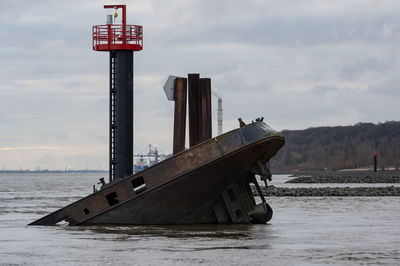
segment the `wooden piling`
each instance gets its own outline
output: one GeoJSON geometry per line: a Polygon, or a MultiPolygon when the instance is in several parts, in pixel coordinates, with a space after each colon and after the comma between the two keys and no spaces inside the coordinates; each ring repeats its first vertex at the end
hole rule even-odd
{"type": "Polygon", "coordinates": [[[187,78],[175,78],[174,91],[175,102],[174,119],[174,123],[173,146],[173,154],[175,154],[185,150],[185,141],[186,119],[186,109],[187,87],[187,78]]]}

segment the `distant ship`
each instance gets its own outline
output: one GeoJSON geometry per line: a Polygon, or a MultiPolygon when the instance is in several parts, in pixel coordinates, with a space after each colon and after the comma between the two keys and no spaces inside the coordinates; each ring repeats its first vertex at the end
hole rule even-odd
{"type": "Polygon", "coordinates": [[[147,154],[142,154],[142,153],[134,155],[136,159],[135,161],[134,159],[133,173],[137,173],[144,170],[153,165],[157,164],[157,163],[166,159],[172,156],[172,154],[168,155],[163,154],[159,154],[159,150],[155,147],[150,144],[149,145],[149,150],[147,154]]]}

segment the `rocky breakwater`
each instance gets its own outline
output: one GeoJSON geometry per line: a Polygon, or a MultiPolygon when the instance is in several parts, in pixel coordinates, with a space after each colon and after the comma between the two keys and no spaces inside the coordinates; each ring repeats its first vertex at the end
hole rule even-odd
{"type": "MultiPolygon", "coordinates": [[[[261,189],[264,196],[285,197],[315,197],[336,196],[340,197],[347,196],[387,196],[400,196],[400,187],[389,186],[387,187],[334,187],[302,188],[296,188],[278,187],[271,185],[266,188],[262,187],[261,189]]],[[[258,195],[257,191],[253,188],[253,194],[258,195]]]]}
{"type": "MultiPolygon", "coordinates": [[[[382,171],[378,172],[366,171],[317,171],[313,172],[296,172],[293,176],[294,178],[285,183],[300,184],[300,183],[313,184],[331,184],[326,187],[317,186],[319,187],[293,187],[293,184],[289,187],[282,186],[278,187],[271,185],[266,188],[262,187],[262,192],[264,196],[289,197],[317,197],[336,196],[340,197],[347,196],[374,196],[378,197],[383,196],[400,196],[400,186],[392,185],[385,186],[384,183],[389,184],[400,183],[400,171],[382,171]],[[372,185],[356,187],[355,185],[345,187],[341,186],[334,187],[335,182],[337,184],[361,183],[376,184],[376,186],[372,185]]],[[[254,194],[258,194],[256,190],[253,190],[254,194]]]]}
{"type": "Polygon", "coordinates": [[[311,172],[297,173],[293,175],[295,178],[288,181],[285,183],[400,183],[400,171],[381,171],[377,172],[367,171],[323,171],[319,172],[311,172]]]}

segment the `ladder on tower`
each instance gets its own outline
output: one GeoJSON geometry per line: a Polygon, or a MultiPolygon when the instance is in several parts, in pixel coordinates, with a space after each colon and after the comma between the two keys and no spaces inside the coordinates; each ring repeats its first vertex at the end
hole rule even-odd
{"type": "Polygon", "coordinates": [[[116,99],[117,95],[116,78],[117,73],[116,72],[116,66],[117,62],[116,57],[116,53],[112,52],[110,54],[110,130],[109,135],[110,133],[110,139],[109,143],[110,147],[109,152],[110,150],[110,157],[109,155],[110,161],[110,182],[116,179],[116,175],[117,165],[117,161],[116,154],[117,156],[116,145],[116,135],[117,127],[116,121],[117,117],[116,114],[117,110],[116,99]]]}

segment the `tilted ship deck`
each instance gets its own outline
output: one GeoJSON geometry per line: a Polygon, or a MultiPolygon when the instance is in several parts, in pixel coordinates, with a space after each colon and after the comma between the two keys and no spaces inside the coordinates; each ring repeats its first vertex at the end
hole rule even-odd
{"type": "Polygon", "coordinates": [[[138,173],[105,185],[102,189],[65,207],[29,224],[32,225],[54,225],[64,220],[70,225],[121,224],[172,224],[237,223],[265,223],[272,218],[272,210],[261,194],[262,202],[257,204],[253,195],[250,183],[260,190],[254,174],[265,177],[268,166],[268,162],[284,144],[284,137],[270,128],[263,122],[257,121],[201,143],[195,146],[138,173]]]}

